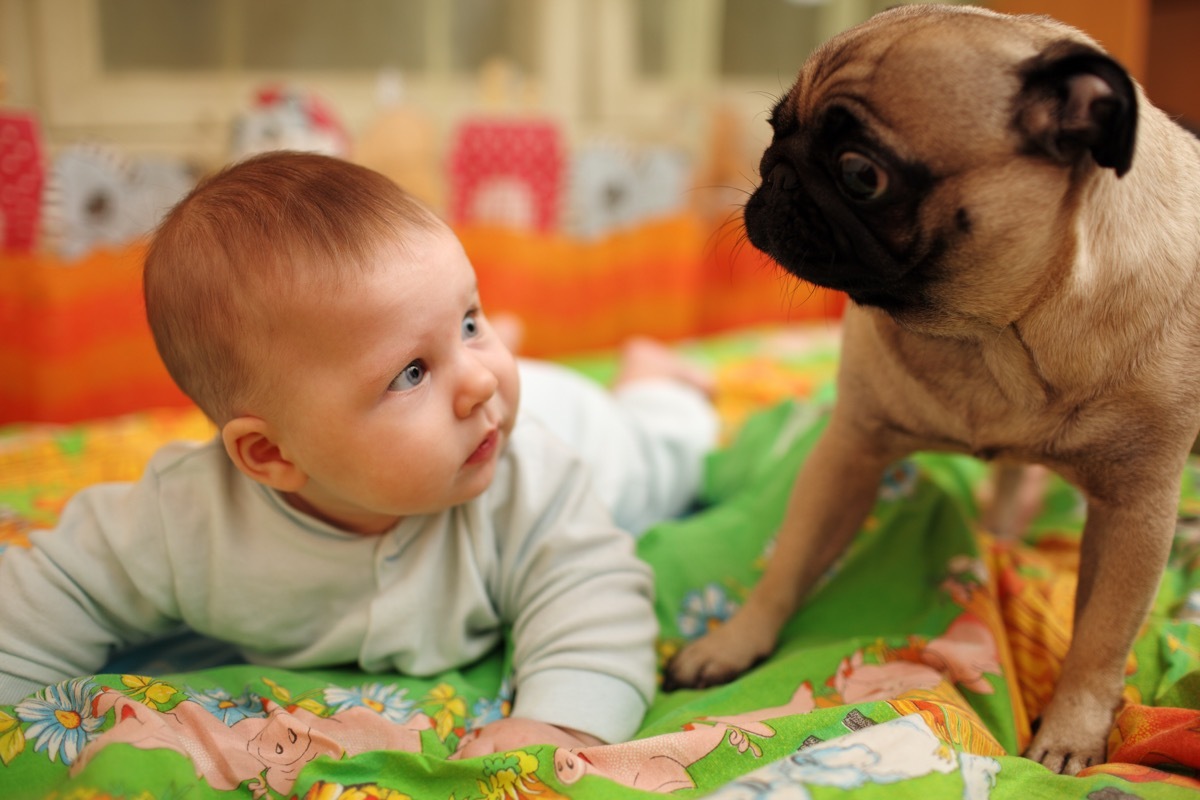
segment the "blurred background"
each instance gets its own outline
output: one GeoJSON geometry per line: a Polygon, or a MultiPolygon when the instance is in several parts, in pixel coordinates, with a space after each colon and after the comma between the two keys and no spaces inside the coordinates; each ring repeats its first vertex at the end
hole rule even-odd
{"type": "MultiPolygon", "coordinates": [[[[0,70],[4,74],[3,104],[36,112],[48,151],[85,141],[109,144],[130,155],[159,154],[183,159],[193,169],[210,170],[237,153],[269,142],[271,131],[258,131],[259,142],[238,141],[235,129],[265,87],[280,87],[317,98],[349,153],[365,151],[364,159],[387,158],[386,143],[366,140],[390,111],[411,112],[409,141],[398,142],[393,158],[426,158],[443,165],[457,124],[480,113],[542,116],[558,125],[568,150],[600,139],[615,145],[676,147],[696,167],[707,166],[719,179],[749,178],[766,138],[765,114],[812,48],[831,35],[892,4],[892,0],[0,0],[0,70]]],[[[1194,0],[994,0],[986,5],[1001,11],[1049,13],[1091,32],[1144,84],[1155,102],[1173,112],[1200,121],[1195,43],[1200,32],[1200,4],[1194,0]]]]}
{"type": "MultiPolygon", "coordinates": [[[[525,318],[531,355],[604,347],[635,330],[674,339],[763,322],[838,317],[841,299],[786,282],[741,242],[738,216],[768,137],[767,114],[815,45],[897,0],[0,0],[0,331],[0,420],[106,413],[124,405],[96,405],[96,392],[79,394],[70,412],[46,410],[72,386],[118,380],[143,398],[160,399],[161,376],[129,372],[155,356],[146,343],[137,284],[143,238],[197,177],[253,152],[285,147],[332,153],[379,169],[428,202],[460,231],[479,272],[488,303],[525,318]]],[[[996,11],[1048,13],[1092,33],[1142,83],[1152,100],[1188,124],[1200,121],[1200,0],[991,0],[996,11]]]]}

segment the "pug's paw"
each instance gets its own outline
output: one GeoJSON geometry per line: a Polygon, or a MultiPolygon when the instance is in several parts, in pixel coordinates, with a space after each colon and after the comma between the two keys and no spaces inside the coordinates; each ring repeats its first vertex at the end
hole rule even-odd
{"type": "Polygon", "coordinates": [[[703,637],[689,644],[674,657],[666,667],[662,689],[669,691],[679,688],[705,688],[729,682],[745,672],[772,652],[775,645],[775,633],[756,624],[744,614],[738,614],[703,637]]]}
{"type": "Polygon", "coordinates": [[[1094,707],[1076,714],[1058,713],[1051,703],[1045,714],[1036,734],[1025,752],[1025,757],[1040,763],[1051,771],[1066,775],[1075,775],[1087,767],[1102,763],[1106,760],[1106,744],[1113,717],[1112,713],[1094,707]]]}

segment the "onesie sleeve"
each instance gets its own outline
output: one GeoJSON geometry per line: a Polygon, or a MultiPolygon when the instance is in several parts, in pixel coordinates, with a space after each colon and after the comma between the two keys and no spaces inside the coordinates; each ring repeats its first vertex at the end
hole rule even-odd
{"type": "Polygon", "coordinates": [[[169,602],[170,592],[154,475],[151,471],[137,484],[104,484],[81,490],[67,504],[56,529],[32,533],[30,548],[10,547],[0,556],[0,583],[4,597],[0,605],[0,703],[13,703],[35,690],[65,679],[93,674],[105,664],[114,648],[169,629],[174,621],[169,602]]]}
{"type": "Polygon", "coordinates": [[[512,714],[583,731],[609,742],[626,740],[635,733],[654,694],[656,673],[654,645],[658,627],[654,612],[652,572],[635,554],[633,538],[616,526],[593,489],[585,465],[552,436],[532,435],[515,451],[509,497],[496,519],[500,552],[497,599],[502,619],[511,626],[515,697],[512,714]]]}

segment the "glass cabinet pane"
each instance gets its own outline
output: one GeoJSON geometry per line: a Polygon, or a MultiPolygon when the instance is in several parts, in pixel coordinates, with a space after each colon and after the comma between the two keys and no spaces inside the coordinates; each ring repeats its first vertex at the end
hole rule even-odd
{"type": "Polygon", "coordinates": [[[222,5],[215,2],[163,2],[159,0],[100,0],[98,8],[99,38],[101,58],[104,70],[110,73],[149,70],[184,71],[220,68],[222,61],[222,5]]]}
{"type": "Polygon", "coordinates": [[[420,0],[266,0],[233,3],[239,14],[242,31],[232,35],[239,37],[243,55],[241,66],[254,70],[375,70],[385,67],[420,69],[426,66],[426,3],[420,0]]]}
{"type": "Polygon", "coordinates": [[[645,78],[655,79],[663,77],[666,71],[665,55],[670,21],[667,0],[640,0],[637,5],[636,36],[636,49],[638,60],[638,72],[645,78]]]}
{"type": "Polygon", "coordinates": [[[531,0],[273,0],[98,0],[102,62],[105,72],[249,70],[256,71],[375,71],[386,67],[418,72],[430,69],[434,59],[456,73],[473,73],[492,58],[503,58],[527,72],[535,69],[538,49],[537,1],[531,0]]]}
{"type": "Polygon", "coordinates": [[[499,58],[512,64],[528,75],[535,72],[538,66],[536,62],[538,27],[536,23],[537,9],[531,0],[455,0],[452,4],[452,19],[450,56],[452,70],[461,73],[476,73],[488,61],[499,58]]]}
{"type": "Polygon", "coordinates": [[[790,81],[810,52],[819,44],[821,27],[819,4],[790,2],[786,0],[737,0],[723,3],[720,50],[720,74],[724,77],[736,78],[779,75],[790,81]]]}

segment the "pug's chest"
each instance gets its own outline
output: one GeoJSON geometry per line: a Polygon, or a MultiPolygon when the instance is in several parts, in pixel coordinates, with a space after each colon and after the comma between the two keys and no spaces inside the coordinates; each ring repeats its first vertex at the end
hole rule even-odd
{"type": "Polygon", "coordinates": [[[1146,448],[1151,440],[1168,447],[1176,438],[1194,437],[1200,424],[1200,404],[1178,403],[1178,397],[1200,395],[1180,385],[1179,369],[1167,370],[1165,362],[1150,362],[1116,380],[1095,359],[1063,357],[1066,350],[1032,346],[1014,330],[981,334],[959,329],[955,335],[933,335],[904,328],[882,315],[851,308],[846,316],[840,402],[882,441],[880,445],[896,453],[937,450],[967,453],[984,459],[1041,463],[1056,469],[1081,461],[1146,448]]]}
{"type": "Polygon", "coordinates": [[[983,459],[1053,464],[1069,458],[1069,454],[1085,447],[1098,429],[1111,428],[1109,403],[1104,399],[1074,399],[1062,396],[1030,367],[1020,363],[1002,363],[966,346],[932,353],[906,363],[906,369],[876,384],[877,412],[883,419],[882,429],[895,433],[901,450],[939,450],[966,453],[983,459]]]}
{"type": "Polygon", "coordinates": [[[880,408],[886,428],[897,432],[901,448],[908,450],[939,450],[965,453],[987,460],[1041,461],[1055,449],[1056,434],[1061,425],[1062,415],[1046,409],[1035,409],[1013,402],[1012,398],[984,383],[947,385],[943,375],[938,380],[926,385],[924,392],[906,393],[880,408]]]}
{"type": "Polygon", "coordinates": [[[939,402],[929,404],[913,414],[916,449],[939,449],[966,453],[988,461],[992,460],[1047,463],[1057,461],[1063,453],[1077,445],[1070,433],[1087,411],[1083,409],[1069,410],[1050,404],[1037,408],[1015,403],[1003,394],[983,385],[974,391],[959,391],[942,395],[939,402]]]}

